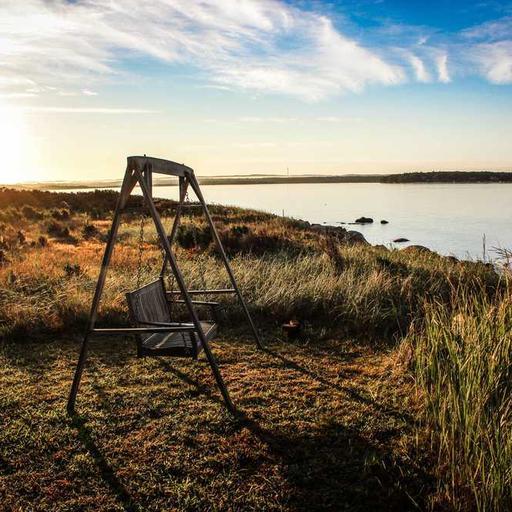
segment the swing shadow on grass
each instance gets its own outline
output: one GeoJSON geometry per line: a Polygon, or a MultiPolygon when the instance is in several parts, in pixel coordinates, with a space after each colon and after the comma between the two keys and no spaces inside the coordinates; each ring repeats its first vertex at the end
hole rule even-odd
{"type": "MultiPolygon", "coordinates": [[[[288,505],[294,510],[368,510],[418,510],[425,482],[434,487],[430,477],[416,465],[412,466],[396,460],[388,453],[369,442],[354,429],[346,427],[334,421],[306,434],[295,434],[292,427],[289,431],[272,430],[261,426],[260,422],[252,415],[239,408],[236,414],[237,430],[247,429],[262,442],[266,444],[272,454],[284,468],[287,479],[293,489],[288,505]]],[[[395,417],[400,420],[412,421],[410,417],[388,408],[348,388],[336,385],[268,348],[262,352],[281,362],[284,368],[290,368],[315,380],[325,386],[347,392],[352,400],[372,406],[378,413],[395,417]]],[[[160,364],[164,369],[192,387],[197,395],[202,395],[224,407],[222,400],[215,392],[163,360],[160,364]]],[[[383,432],[380,440],[394,436],[396,432],[383,432]]]]}
{"type": "MultiPolygon", "coordinates": [[[[48,479],[68,478],[71,484],[100,502],[105,498],[118,509],[130,511],[167,509],[188,510],[414,510],[414,501],[422,503],[428,479],[411,461],[392,451],[401,426],[407,420],[357,390],[348,394],[341,383],[332,381],[328,372],[320,374],[321,355],[293,346],[281,345],[259,352],[249,345],[230,339],[229,343],[221,342],[214,348],[234,401],[240,409],[236,419],[228,414],[205,360],[193,365],[180,360],[136,361],[124,340],[92,346],[78,405],[81,414],[59,424],[52,421],[56,409],[63,412],[77,349],[75,344],[49,344],[34,356],[30,347],[17,347],[22,354],[17,356],[14,347],[9,353],[9,364],[18,366],[25,375],[41,365],[46,369],[33,380],[44,392],[58,386],[59,402],[41,402],[49,415],[42,426],[61,438],[58,451],[72,456],[85,450],[96,471],[77,475],[56,473],[50,462],[52,447],[43,452],[33,451],[22,456],[37,459],[34,470],[48,479]],[[379,425],[343,417],[343,407],[367,411],[379,425]],[[314,397],[303,402],[294,393],[303,392],[314,397]],[[332,407],[332,415],[325,415],[325,406],[332,407]],[[316,393],[324,403],[314,403],[316,393]],[[169,490],[152,486],[155,481],[169,490]],[[343,404],[335,403],[342,396],[343,404]]],[[[39,398],[33,398],[36,387],[27,389],[23,398],[39,414],[39,398]]],[[[361,356],[356,349],[345,354],[348,363],[361,356]]],[[[338,352],[332,363],[343,366],[338,352]]],[[[356,373],[343,378],[357,379],[356,373]]],[[[64,498],[73,501],[72,493],[64,498]]],[[[326,359],[328,353],[319,349],[326,359]]]]}
{"type": "Polygon", "coordinates": [[[92,431],[87,425],[86,420],[83,416],[73,413],[71,417],[71,425],[76,429],[79,439],[84,447],[93,459],[100,473],[101,478],[108,487],[113,493],[126,512],[136,512],[140,509],[134,502],[127,489],[116,475],[115,469],[108,463],[100,449],[94,441],[92,431]]]}

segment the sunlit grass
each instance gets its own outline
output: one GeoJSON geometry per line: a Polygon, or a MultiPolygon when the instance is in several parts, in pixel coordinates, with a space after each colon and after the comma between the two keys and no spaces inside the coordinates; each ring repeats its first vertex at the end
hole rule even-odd
{"type": "MultiPolygon", "coordinates": [[[[212,209],[235,274],[250,310],[267,342],[281,336],[280,323],[299,318],[306,326],[300,364],[305,376],[314,365],[317,352],[325,349],[332,360],[324,360],[330,383],[347,378],[346,368],[330,371],[345,346],[354,346],[354,341],[383,355],[383,346],[396,352],[394,369],[377,377],[394,379],[409,362],[417,393],[405,376],[391,399],[402,413],[417,416],[418,455],[430,457],[429,463],[439,482],[437,493],[431,497],[428,475],[418,475],[414,487],[428,486],[415,497],[426,505],[463,510],[501,511],[511,508],[512,464],[511,338],[512,318],[511,290],[507,275],[499,276],[490,265],[479,262],[460,262],[428,252],[391,250],[347,243],[344,239],[299,222],[252,211],[217,206],[212,209]]],[[[31,373],[39,371],[35,360],[26,371],[12,362],[22,360],[49,340],[71,335],[79,337],[84,330],[110,223],[110,195],[64,196],[75,202],[76,212],[60,200],[61,195],[36,195],[35,207],[9,204],[0,209],[0,332],[8,358],[1,379],[10,386],[14,371],[21,385],[32,381],[31,373]],[[40,206],[48,199],[52,208],[40,206]]],[[[154,230],[146,218],[143,245],[139,247],[140,217],[129,212],[114,252],[100,310],[99,322],[103,327],[128,323],[124,293],[159,276],[162,259],[154,230]]],[[[203,221],[195,214],[185,219],[176,244],[177,258],[189,288],[227,288],[231,285],[203,221]]],[[[331,411],[339,411],[336,396],[320,404],[303,380],[293,380],[294,397],[305,393],[300,406],[291,401],[275,415],[288,414],[287,428],[295,428],[301,417],[315,415],[311,428],[318,433],[328,424],[331,411]]],[[[262,367],[239,366],[228,379],[231,387],[238,378],[261,382],[251,395],[256,416],[264,414],[260,405],[292,390],[285,375],[267,390],[261,383],[274,378],[263,369],[267,363],[261,360],[262,367]]],[[[233,298],[226,297],[222,328],[234,340],[241,331],[243,315],[233,298]]],[[[190,480],[172,488],[171,494],[188,510],[205,503],[205,494],[195,493],[190,480]]],[[[148,389],[140,385],[153,382],[153,365],[150,371],[135,369],[135,381],[127,385],[129,396],[142,408],[148,389]]],[[[263,494],[256,494],[253,508],[286,509],[285,495],[270,498],[268,486],[263,494]]],[[[69,353],[59,376],[63,396],[73,367],[69,353]]],[[[166,226],[172,222],[172,204],[160,204],[166,226]]],[[[410,443],[400,447],[393,445],[393,458],[400,451],[413,458],[410,443]]],[[[195,412],[190,421],[206,415],[209,419],[220,413],[207,409],[195,412]]],[[[295,455],[286,471],[306,471],[295,455]]],[[[109,416],[120,412],[115,408],[100,413],[90,404],[89,414],[109,416]]],[[[101,386],[106,387],[116,379],[106,367],[101,386]]],[[[43,424],[46,430],[56,413],[47,407],[43,424]]],[[[363,387],[372,383],[372,367],[366,368],[363,387]]],[[[164,410],[175,405],[176,396],[170,402],[156,400],[164,410]]],[[[344,427],[351,428],[355,416],[344,415],[344,427]]],[[[337,442],[336,429],[327,428],[329,441],[337,442]]],[[[286,358],[294,345],[283,346],[279,357],[286,358]]],[[[67,462],[77,470],[88,458],[67,462]]],[[[16,393],[7,395],[7,407],[17,402],[16,393]]],[[[146,498],[156,495],[145,478],[146,498]]],[[[272,479],[272,485],[286,485],[281,477],[272,479]]],[[[367,424],[380,421],[374,410],[367,424]]],[[[299,371],[295,363],[288,363],[287,370],[299,371]]],[[[172,279],[167,279],[167,288],[177,288],[172,279]]],[[[44,356],[58,350],[51,344],[44,356]]],[[[379,466],[385,462],[373,452],[379,466]]],[[[119,391],[115,398],[125,404],[119,391]]],[[[412,467],[398,469],[409,474],[412,467]]],[[[337,458],[333,467],[341,467],[337,458]]]]}
{"type": "Polygon", "coordinates": [[[433,443],[439,451],[439,464],[442,476],[441,487],[458,510],[466,510],[474,502],[478,510],[508,510],[512,508],[512,309],[511,290],[496,298],[488,297],[477,289],[463,289],[455,291],[453,307],[449,309],[438,303],[428,304],[422,328],[410,336],[415,355],[415,368],[419,385],[424,391],[426,406],[425,417],[433,443]]]}

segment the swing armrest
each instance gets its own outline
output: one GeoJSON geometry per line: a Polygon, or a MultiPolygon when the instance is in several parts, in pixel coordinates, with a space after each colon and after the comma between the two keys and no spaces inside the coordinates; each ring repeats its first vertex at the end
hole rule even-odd
{"type": "Polygon", "coordinates": [[[192,324],[186,323],[174,322],[170,322],[148,321],[144,321],[138,320],[137,323],[139,324],[152,326],[169,327],[175,328],[184,327],[188,327],[192,324]]]}
{"type": "Polygon", "coordinates": [[[94,334],[104,335],[127,334],[142,334],[161,333],[184,332],[190,332],[195,330],[194,326],[171,327],[143,327],[121,328],[96,328],[89,331],[94,334]]]}
{"type": "MultiPolygon", "coordinates": [[[[236,293],[236,290],[232,288],[226,289],[210,289],[212,290],[204,289],[205,290],[196,289],[188,290],[188,295],[204,295],[227,294],[236,293]]],[[[177,290],[172,291],[168,291],[165,293],[169,296],[182,295],[181,291],[177,290]]]]}
{"type": "MultiPolygon", "coordinates": [[[[211,301],[194,301],[194,300],[190,302],[194,305],[216,307],[220,304],[219,302],[211,301]]],[[[172,302],[180,304],[185,304],[186,302],[185,300],[179,299],[177,300],[173,300],[172,302]]]]}

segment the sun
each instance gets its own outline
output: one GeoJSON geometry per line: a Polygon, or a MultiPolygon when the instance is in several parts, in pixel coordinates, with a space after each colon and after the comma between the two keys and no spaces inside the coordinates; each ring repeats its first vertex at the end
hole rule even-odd
{"type": "Polygon", "coordinates": [[[30,143],[25,118],[22,110],[0,102],[0,184],[10,184],[35,180],[35,174],[28,164],[32,152],[30,147],[30,143]]]}

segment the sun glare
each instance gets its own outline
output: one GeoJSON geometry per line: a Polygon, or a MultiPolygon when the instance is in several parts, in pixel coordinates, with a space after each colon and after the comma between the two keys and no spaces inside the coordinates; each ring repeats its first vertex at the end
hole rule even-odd
{"type": "Polygon", "coordinates": [[[0,104],[0,153],[2,161],[2,165],[0,168],[0,184],[10,184],[27,181],[34,179],[34,173],[32,169],[27,168],[27,156],[30,154],[28,146],[27,133],[23,112],[4,104],[0,104]]]}

